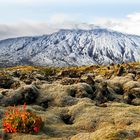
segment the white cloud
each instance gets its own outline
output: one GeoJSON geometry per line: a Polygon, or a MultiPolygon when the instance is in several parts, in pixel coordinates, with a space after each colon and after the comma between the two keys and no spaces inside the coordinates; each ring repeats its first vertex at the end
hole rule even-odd
{"type": "Polygon", "coordinates": [[[60,29],[69,28],[69,29],[73,27],[75,23],[74,21],[76,21],[79,15],[72,15],[60,13],[56,14],[55,14],[51,16],[50,17],[46,22],[41,22],[29,20],[25,20],[19,23],[7,24],[0,24],[0,40],[3,39],[16,37],[25,36],[34,36],[38,35],[49,34],[59,30],[60,29]]]}
{"type": "Polygon", "coordinates": [[[75,15],[64,14],[62,13],[57,13],[59,14],[52,15],[49,20],[49,23],[54,24],[52,23],[62,24],[66,22],[76,21],[76,20],[79,16],[75,14],[75,15]]]}
{"type": "Polygon", "coordinates": [[[48,22],[41,22],[29,21],[29,20],[16,24],[0,24],[0,39],[23,36],[31,36],[47,34],[52,33],[59,30],[59,29],[63,28],[67,29],[76,28],[89,29],[93,27],[93,25],[92,24],[101,26],[125,33],[132,34],[140,35],[140,13],[136,13],[127,15],[126,17],[122,19],[118,19],[98,18],[94,18],[94,20],[88,24],[84,23],[76,23],[74,22],[78,20],[76,19],[80,19],[81,15],[69,15],[61,13],[58,13],[58,14],[51,16],[49,20],[48,18],[48,22]]]}
{"type": "Polygon", "coordinates": [[[128,33],[129,34],[133,34],[140,35],[140,13],[135,13],[133,14],[127,15],[126,18],[122,19],[116,19],[100,18],[96,18],[94,23],[100,26],[102,26],[115,30],[122,32],[128,33]]]}
{"type": "Polygon", "coordinates": [[[49,26],[46,22],[42,23],[32,22],[20,22],[22,23],[14,24],[7,25],[1,24],[0,27],[0,40],[3,39],[16,37],[25,36],[33,36],[47,34],[51,33],[55,31],[56,31],[58,30],[54,27],[49,26]]]}

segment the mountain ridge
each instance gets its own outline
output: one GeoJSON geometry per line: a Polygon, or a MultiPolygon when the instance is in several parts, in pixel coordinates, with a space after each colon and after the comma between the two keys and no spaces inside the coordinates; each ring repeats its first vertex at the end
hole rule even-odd
{"type": "Polygon", "coordinates": [[[104,28],[94,27],[96,28],[90,30],[80,29],[62,29],[57,32],[47,35],[38,36],[30,37],[22,37],[5,39],[0,41],[0,66],[5,66],[26,65],[52,66],[73,66],[88,65],[97,64],[104,65],[112,63],[133,62],[140,61],[140,36],[134,35],[126,34],[108,29],[104,28]]]}

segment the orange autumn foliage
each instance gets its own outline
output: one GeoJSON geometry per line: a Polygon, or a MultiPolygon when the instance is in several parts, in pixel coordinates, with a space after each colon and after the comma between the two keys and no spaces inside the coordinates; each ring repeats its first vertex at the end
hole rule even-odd
{"type": "Polygon", "coordinates": [[[31,112],[27,112],[26,109],[26,104],[24,104],[23,109],[21,111],[17,108],[14,106],[15,107],[10,107],[6,113],[5,111],[5,115],[3,119],[3,123],[4,131],[8,133],[13,133],[17,132],[26,133],[38,133],[40,129],[42,122],[42,121],[41,117],[36,116],[35,114],[31,112]]]}

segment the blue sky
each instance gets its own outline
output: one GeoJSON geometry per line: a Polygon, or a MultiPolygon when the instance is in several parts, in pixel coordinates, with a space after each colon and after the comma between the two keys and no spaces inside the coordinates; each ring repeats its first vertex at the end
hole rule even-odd
{"type": "Polygon", "coordinates": [[[91,22],[94,18],[95,17],[118,18],[124,18],[127,16],[126,15],[140,11],[140,4],[139,0],[116,0],[118,1],[112,0],[62,0],[13,0],[0,0],[0,23],[12,22],[12,23],[30,20],[35,21],[40,21],[40,22],[44,21],[48,22],[56,15],[63,15],[63,14],[70,18],[65,19],[66,21],[85,22],[91,22]],[[72,19],[72,16],[77,17],[72,19]]]}
{"type": "Polygon", "coordinates": [[[74,23],[78,23],[78,24],[82,23],[93,24],[108,27],[112,29],[128,33],[134,33],[140,35],[140,26],[139,28],[140,20],[140,0],[0,0],[0,34],[0,38],[4,38],[9,37],[27,35],[42,34],[47,33],[48,24],[55,24],[74,23]],[[24,31],[19,28],[22,27],[24,31]],[[39,27],[41,23],[42,27],[39,27]],[[46,29],[46,32],[43,30],[46,29]],[[8,33],[9,30],[9,35],[8,33]]]}

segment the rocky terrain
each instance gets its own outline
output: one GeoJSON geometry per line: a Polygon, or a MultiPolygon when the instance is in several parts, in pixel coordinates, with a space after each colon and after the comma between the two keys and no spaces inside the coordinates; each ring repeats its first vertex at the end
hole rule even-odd
{"type": "Polygon", "coordinates": [[[97,66],[99,65],[76,67],[55,68],[49,67],[40,67],[22,66],[7,68],[0,68],[0,110],[1,120],[5,110],[10,106],[16,105],[19,109],[26,102],[28,110],[35,113],[42,118],[44,124],[43,125],[40,132],[36,135],[15,133],[16,134],[5,134],[2,130],[2,126],[0,125],[2,136],[4,140],[12,139],[13,140],[84,140],[140,140],[140,67],[140,63],[130,63],[126,64],[120,64],[116,65],[112,64],[107,66],[97,66]]]}

